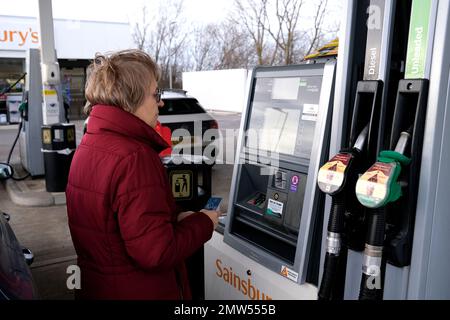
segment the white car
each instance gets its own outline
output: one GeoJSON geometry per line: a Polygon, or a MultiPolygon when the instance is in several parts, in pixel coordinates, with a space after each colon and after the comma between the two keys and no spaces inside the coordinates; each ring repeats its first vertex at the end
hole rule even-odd
{"type": "Polygon", "coordinates": [[[170,128],[172,132],[172,139],[173,153],[179,154],[179,153],[196,155],[197,156],[203,155],[209,159],[214,159],[218,151],[218,146],[213,142],[219,138],[218,133],[218,123],[211,115],[207,113],[195,98],[186,94],[186,91],[174,89],[164,89],[162,96],[164,103],[163,107],[159,109],[159,120],[162,125],[170,128]],[[212,143],[214,144],[207,148],[212,143]]]}

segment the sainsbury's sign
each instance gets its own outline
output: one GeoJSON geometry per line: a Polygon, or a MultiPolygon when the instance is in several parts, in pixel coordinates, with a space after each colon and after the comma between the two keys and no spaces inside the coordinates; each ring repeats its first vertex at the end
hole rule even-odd
{"type": "Polygon", "coordinates": [[[0,49],[7,50],[25,50],[29,48],[37,48],[39,45],[39,34],[36,26],[32,26],[29,24],[8,24],[0,23],[0,49]]]}
{"type": "Polygon", "coordinates": [[[23,49],[34,47],[37,47],[37,44],[39,44],[39,37],[38,32],[33,30],[33,28],[23,29],[23,30],[15,28],[13,29],[6,29],[0,26],[0,42],[5,49],[12,49],[12,47],[23,49]]]}

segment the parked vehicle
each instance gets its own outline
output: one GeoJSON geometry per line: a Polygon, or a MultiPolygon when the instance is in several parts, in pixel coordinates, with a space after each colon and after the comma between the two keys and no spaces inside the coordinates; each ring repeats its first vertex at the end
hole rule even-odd
{"type": "Polygon", "coordinates": [[[186,91],[175,89],[165,89],[161,99],[164,101],[164,107],[160,108],[159,113],[159,120],[162,125],[170,128],[172,132],[172,145],[178,147],[181,153],[198,154],[201,149],[202,154],[210,159],[214,159],[218,151],[218,145],[216,144],[209,150],[205,152],[205,148],[218,138],[218,132],[219,128],[217,122],[199,103],[196,98],[188,95],[186,91]],[[183,133],[188,136],[182,138],[183,133]],[[205,134],[209,129],[209,134],[205,134]]]}
{"type": "Polygon", "coordinates": [[[31,251],[21,246],[16,237],[9,223],[9,215],[2,212],[0,212],[0,300],[26,300],[37,299],[37,291],[33,281],[32,275],[29,266],[33,261],[33,255],[31,251]]]}

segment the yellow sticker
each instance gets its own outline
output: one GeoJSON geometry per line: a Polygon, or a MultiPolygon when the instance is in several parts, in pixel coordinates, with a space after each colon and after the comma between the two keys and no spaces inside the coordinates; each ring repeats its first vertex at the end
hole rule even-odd
{"type": "Polygon", "coordinates": [[[46,89],[47,90],[43,90],[43,95],[47,96],[48,95],[57,95],[57,94],[56,90],[46,89]]]}
{"type": "Polygon", "coordinates": [[[193,174],[192,171],[176,171],[170,173],[170,179],[172,187],[172,191],[174,198],[179,199],[192,199],[192,178],[193,174]]]}
{"type": "Polygon", "coordinates": [[[51,129],[44,129],[42,132],[43,139],[43,143],[46,144],[51,144],[52,139],[51,138],[51,129]]]}
{"type": "Polygon", "coordinates": [[[68,129],[67,132],[67,136],[68,142],[73,142],[75,140],[75,136],[74,131],[73,129],[68,129]]]}

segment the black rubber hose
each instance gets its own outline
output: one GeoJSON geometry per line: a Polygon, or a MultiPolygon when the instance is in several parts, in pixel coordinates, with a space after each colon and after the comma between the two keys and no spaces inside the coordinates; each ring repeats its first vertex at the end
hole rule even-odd
{"type": "Polygon", "coordinates": [[[345,199],[343,194],[339,194],[332,197],[332,202],[328,224],[328,231],[335,233],[342,234],[344,230],[345,205],[345,199]]]}
{"type": "Polygon", "coordinates": [[[17,134],[15,138],[12,146],[8,155],[7,162],[9,164],[10,164],[12,155],[15,147],[19,138],[20,134],[23,125],[23,121],[21,118],[21,121],[19,123],[17,134]]]}
{"type": "Polygon", "coordinates": [[[333,292],[335,291],[335,286],[338,270],[340,256],[327,252],[325,258],[324,266],[324,270],[322,279],[318,295],[318,300],[325,300],[327,301],[334,300],[333,292]]]}
{"type": "MultiPolygon", "coordinates": [[[[324,270],[318,296],[318,300],[334,300],[339,299],[332,293],[342,291],[334,286],[343,282],[338,279],[341,275],[339,271],[340,260],[343,258],[341,250],[335,254],[327,251],[325,257],[324,266],[324,270]]],[[[345,209],[344,196],[341,194],[332,197],[332,205],[328,225],[328,231],[342,235],[344,227],[344,219],[345,209]]],[[[342,237],[341,239],[341,247],[342,245],[342,237]]]]}
{"type": "Polygon", "coordinates": [[[385,221],[385,208],[380,208],[369,211],[368,232],[366,239],[366,244],[373,246],[383,246],[384,242],[386,222],[385,221]]]}
{"type": "Polygon", "coordinates": [[[23,124],[23,119],[21,119],[21,120],[18,127],[18,131],[13,143],[13,144],[8,155],[7,161],[6,164],[10,167],[11,173],[11,175],[7,178],[10,178],[16,181],[20,181],[24,180],[30,176],[30,173],[29,173],[22,177],[18,178],[14,177],[14,170],[11,164],[10,165],[12,155],[15,147],[19,138],[20,134],[23,124]]]}
{"type": "MultiPolygon", "coordinates": [[[[382,271],[384,268],[385,260],[381,255],[381,263],[379,266],[379,272],[377,277],[363,273],[362,274],[359,298],[361,300],[382,300],[383,296],[383,288],[384,284],[382,271]]],[[[381,247],[381,253],[382,255],[385,235],[385,207],[369,211],[369,219],[368,232],[366,240],[366,245],[381,247]]]]}
{"type": "Polygon", "coordinates": [[[372,276],[367,275],[363,273],[362,276],[361,283],[361,287],[359,296],[359,300],[381,301],[383,297],[383,292],[382,288],[369,288],[366,284],[370,283],[374,283],[374,280],[372,276]]]}

